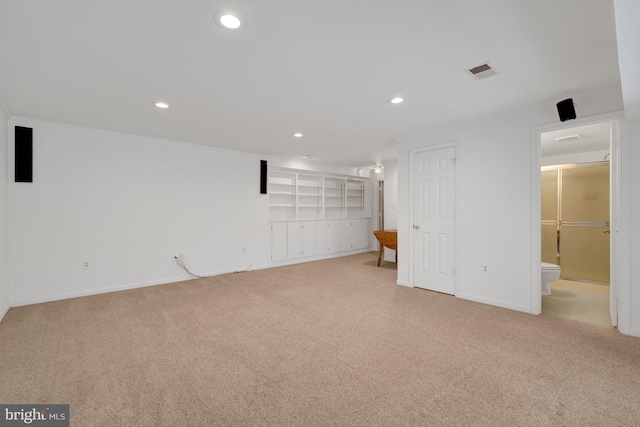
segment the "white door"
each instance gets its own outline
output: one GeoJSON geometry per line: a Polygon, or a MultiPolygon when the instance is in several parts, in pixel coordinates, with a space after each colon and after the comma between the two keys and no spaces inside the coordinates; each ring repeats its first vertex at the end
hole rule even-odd
{"type": "Polygon", "coordinates": [[[412,258],[413,286],[454,295],[455,215],[455,146],[446,148],[416,152],[413,156],[413,222],[412,226],[413,250],[412,258]]]}

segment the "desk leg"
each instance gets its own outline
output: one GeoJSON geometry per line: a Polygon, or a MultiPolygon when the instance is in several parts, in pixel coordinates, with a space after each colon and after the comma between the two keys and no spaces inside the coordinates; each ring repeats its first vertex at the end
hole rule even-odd
{"type": "Polygon", "coordinates": [[[380,244],[380,247],[378,260],[377,264],[378,268],[380,266],[383,254],[383,245],[380,244]]]}
{"type": "Polygon", "coordinates": [[[398,259],[398,252],[396,248],[395,255],[395,261],[397,265],[398,259]]]}

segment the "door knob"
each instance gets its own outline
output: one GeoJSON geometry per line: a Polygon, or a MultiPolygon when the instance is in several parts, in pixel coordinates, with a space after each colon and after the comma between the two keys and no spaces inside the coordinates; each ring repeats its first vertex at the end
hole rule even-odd
{"type": "Polygon", "coordinates": [[[605,234],[610,234],[610,229],[604,229],[603,232],[605,234]]]}
{"type": "Polygon", "coordinates": [[[420,225],[416,224],[417,225],[413,225],[413,228],[417,230],[420,229],[420,225]]]}

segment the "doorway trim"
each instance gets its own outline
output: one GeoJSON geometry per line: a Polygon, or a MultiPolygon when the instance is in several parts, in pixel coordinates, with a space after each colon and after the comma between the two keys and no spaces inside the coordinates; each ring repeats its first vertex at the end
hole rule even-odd
{"type": "MultiPolygon", "coordinates": [[[[541,186],[540,168],[541,164],[540,137],[542,133],[586,125],[607,122],[614,122],[612,128],[618,134],[611,136],[610,143],[617,144],[617,150],[611,149],[611,156],[617,155],[616,159],[611,158],[611,181],[617,184],[616,195],[610,195],[610,205],[617,203],[617,218],[610,218],[612,229],[620,230],[622,221],[628,216],[624,213],[628,191],[620,184],[628,182],[627,172],[628,168],[621,164],[621,160],[625,158],[627,150],[622,141],[624,112],[616,112],[586,117],[561,123],[552,123],[532,127],[530,136],[531,162],[530,178],[531,204],[531,248],[530,305],[532,314],[541,314],[541,280],[540,273],[541,251],[541,202],[540,198],[541,186]],[[621,180],[621,170],[625,175],[621,180]]],[[[629,314],[624,305],[628,299],[629,295],[621,265],[628,265],[621,257],[626,251],[620,251],[620,233],[616,231],[616,235],[611,243],[610,254],[612,261],[610,268],[610,293],[618,296],[618,325],[620,332],[626,333],[621,326],[630,324],[626,318],[629,314]]]]}
{"type": "MultiPolygon", "coordinates": [[[[453,296],[457,297],[458,293],[458,273],[459,247],[459,204],[459,161],[460,157],[458,141],[452,141],[436,144],[416,147],[409,150],[409,215],[409,224],[415,224],[414,211],[414,202],[413,197],[415,185],[414,178],[414,162],[416,154],[427,151],[437,150],[447,148],[454,148],[456,163],[454,170],[455,178],[454,213],[455,217],[454,232],[454,289],[453,296]]],[[[409,277],[409,286],[415,288],[414,267],[414,246],[415,234],[408,230],[409,240],[408,255],[409,277]]]]}

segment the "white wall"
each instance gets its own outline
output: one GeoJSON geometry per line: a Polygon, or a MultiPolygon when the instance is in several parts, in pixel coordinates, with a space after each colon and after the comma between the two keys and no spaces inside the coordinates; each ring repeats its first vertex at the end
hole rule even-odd
{"type": "MultiPolygon", "coordinates": [[[[409,254],[410,212],[409,177],[409,149],[452,142],[458,145],[458,197],[456,281],[455,296],[527,312],[536,312],[531,296],[532,258],[532,217],[531,189],[532,185],[531,130],[533,126],[558,122],[555,105],[550,102],[546,104],[437,127],[413,134],[406,134],[398,138],[398,221],[400,253],[409,254]],[[480,268],[483,263],[489,266],[489,274],[482,274],[480,268]]],[[[583,117],[622,109],[622,104],[619,87],[574,97],[579,106],[578,115],[583,117]]],[[[398,283],[410,285],[409,257],[400,256],[398,270],[398,283]]]]}
{"type": "MultiPolygon", "coordinates": [[[[624,332],[628,327],[628,333],[640,337],[640,265],[638,261],[640,257],[640,143],[640,120],[636,120],[628,125],[629,146],[628,163],[623,163],[628,169],[630,177],[627,186],[631,195],[630,199],[627,226],[629,230],[629,239],[630,250],[624,258],[628,263],[622,267],[626,268],[623,274],[629,274],[629,279],[626,283],[627,291],[630,295],[629,302],[622,301],[621,317],[627,313],[629,317],[619,318],[619,329],[624,332]]],[[[621,251],[626,250],[627,235],[621,243],[621,251]]]]}
{"type": "MultiPolygon", "coordinates": [[[[259,195],[259,155],[18,118],[11,118],[10,123],[10,140],[14,124],[34,127],[34,183],[9,183],[9,223],[11,304],[18,305],[173,281],[189,278],[175,264],[172,255],[182,253],[190,269],[198,274],[213,274],[267,266],[269,257],[268,204],[266,195],[259,195]],[[90,269],[82,269],[82,261],[89,261],[90,269]]],[[[9,176],[13,173],[12,152],[9,148],[9,176]]]]}
{"type": "Polygon", "coordinates": [[[0,100],[0,321],[4,317],[10,306],[9,271],[8,221],[8,205],[7,190],[9,177],[8,172],[8,135],[7,124],[8,116],[0,100]]]}
{"type": "MultiPolygon", "coordinates": [[[[384,178],[384,223],[385,229],[397,229],[398,223],[398,163],[396,158],[392,160],[386,160],[383,162],[384,178]]],[[[387,261],[395,262],[395,255],[396,251],[386,248],[384,250],[384,259],[387,261]]]]}

